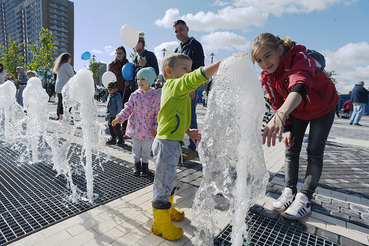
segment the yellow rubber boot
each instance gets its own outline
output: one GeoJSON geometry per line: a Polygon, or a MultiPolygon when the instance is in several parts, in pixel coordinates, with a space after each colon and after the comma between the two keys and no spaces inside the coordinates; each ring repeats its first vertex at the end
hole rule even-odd
{"type": "Polygon", "coordinates": [[[179,210],[175,209],[173,204],[174,196],[175,195],[171,195],[170,197],[169,195],[169,202],[171,203],[171,207],[170,218],[172,221],[182,221],[184,219],[185,215],[184,211],[183,210],[179,210]]]}
{"type": "Polygon", "coordinates": [[[168,209],[157,209],[153,208],[154,222],[153,221],[152,232],[156,235],[161,235],[164,239],[172,241],[180,239],[182,237],[184,232],[182,228],[174,225],[171,221],[170,218],[170,208],[168,209]]]}

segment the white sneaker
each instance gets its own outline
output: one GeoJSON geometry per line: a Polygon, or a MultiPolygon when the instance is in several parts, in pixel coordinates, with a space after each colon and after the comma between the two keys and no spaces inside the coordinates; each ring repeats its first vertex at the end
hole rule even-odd
{"type": "Polygon", "coordinates": [[[286,187],[282,193],[282,195],[275,201],[274,201],[272,206],[274,210],[281,212],[288,208],[292,203],[294,199],[295,195],[293,194],[292,193],[292,189],[286,187]]]}
{"type": "Polygon", "coordinates": [[[286,218],[293,220],[297,220],[311,213],[311,204],[307,196],[301,193],[297,193],[297,194],[293,203],[292,204],[282,215],[286,218]]]}

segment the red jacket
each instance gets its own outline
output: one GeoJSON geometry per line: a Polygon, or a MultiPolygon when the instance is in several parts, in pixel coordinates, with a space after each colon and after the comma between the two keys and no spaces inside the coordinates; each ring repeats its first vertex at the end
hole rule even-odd
{"type": "Polygon", "coordinates": [[[130,86],[125,86],[123,83],[127,81],[123,78],[122,72],[122,68],[124,65],[122,66],[119,61],[118,61],[115,60],[110,63],[109,63],[108,67],[108,71],[109,71],[113,72],[116,76],[117,77],[118,89],[119,92],[124,92],[130,93],[130,86]],[[127,88],[124,88],[125,87],[127,88]]]}
{"type": "MultiPolygon", "coordinates": [[[[305,46],[299,45],[295,45],[287,52],[274,73],[270,74],[264,71],[261,74],[261,79],[268,93],[274,109],[275,111],[279,109],[286,99],[288,95],[296,84],[304,84],[307,91],[307,95],[303,100],[291,113],[291,115],[301,120],[311,120],[322,116],[334,109],[338,102],[339,98],[334,84],[327,74],[324,70],[318,74],[315,72],[320,68],[320,64],[312,57],[307,54],[305,46]]],[[[290,124],[286,121],[286,125],[290,124]]]]}

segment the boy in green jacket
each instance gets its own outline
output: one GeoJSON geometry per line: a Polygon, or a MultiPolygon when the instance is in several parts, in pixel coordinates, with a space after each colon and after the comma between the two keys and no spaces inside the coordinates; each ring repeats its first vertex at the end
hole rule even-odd
{"type": "Polygon", "coordinates": [[[183,141],[185,132],[194,142],[201,140],[201,135],[197,129],[189,129],[191,117],[191,101],[189,94],[210,78],[218,69],[221,61],[216,62],[204,67],[199,68],[190,73],[191,69],[192,61],[187,55],[180,53],[174,53],[164,57],[161,63],[162,73],[166,81],[162,89],[161,102],[161,108],[158,117],[158,123],[157,134],[152,147],[154,155],[156,167],[154,184],[153,189],[153,199],[152,204],[153,208],[154,220],[152,230],[155,235],[159,235],[168,240],[175,240],[180,239],[183,235],[183,229],[174,225],[171,221],[181,221],[184,217],[184,212],[180,210],[176,210],[173,206],[174,188],[177,177],[176,167],[181,153],[181,149],[180,145],[183,141]]]}

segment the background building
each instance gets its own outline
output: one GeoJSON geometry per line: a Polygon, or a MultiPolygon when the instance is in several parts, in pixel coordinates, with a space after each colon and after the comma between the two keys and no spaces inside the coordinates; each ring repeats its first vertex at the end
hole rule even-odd
{"type": "MultiPolygon", "coordinates": [[[[39,45],[39,32],[42,31],[42,27],[46,28],[54,34],[57,41],[57,49],[53,54],[54,59],[64,52],[69,52],[74,58],[74,3],[67,0],[0,0],[0,13],[1,17],[0,34],[0,44],[7,46],[9,37],[14,41],[23,44],[30,44],[39,45]]],[[[25,63],[27,63],[33,58],[29,56],[26,45],[23,45],[23,55],[25,58],[25,63]]]]}
{"type": "Polygon", "coordinates": [[[98,79],[97,84],[102,85],[102,76],[107,70],[107,64],[102,62],[98,62],[98,65],[101,66],[100,69],[99,75],[98,79]]]}

